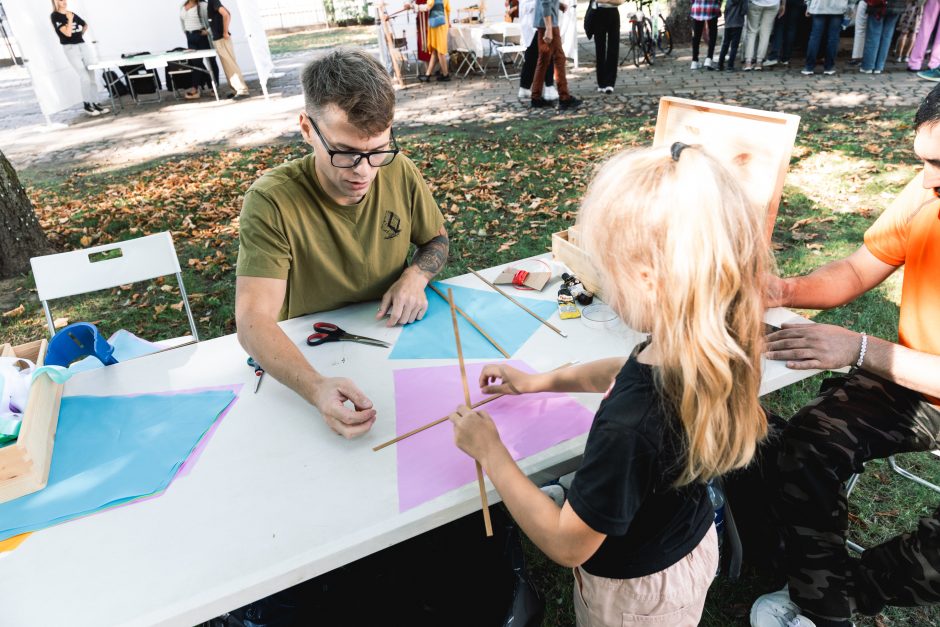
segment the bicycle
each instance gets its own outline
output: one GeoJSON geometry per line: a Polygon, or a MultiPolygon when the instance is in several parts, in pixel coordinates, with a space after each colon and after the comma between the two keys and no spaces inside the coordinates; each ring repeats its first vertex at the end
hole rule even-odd
{"type": "Polygon", "coordinates": [[[652,21],[640,11],[630,12],[629,19],[630,29],[628,33],[628,41],[624,42],[629,46],[625,56],[621,61],[632,58],[634,65],[639,67],[642,58],[647,64],[652,64],[654,59],[655,44],[652,35],[652,21]]]}
{"type": "Polygon", "coordinates": [[[642,58],[647,64],[653,65],[657,49],[662,56],[671,54],[673,46],[671,35],[657,3],[654,8],[655,0],[637,0],[637,10],[629,14],[628,20],[630,26],[626,40],[622,42],[627,46],[627,53],[621,60],[621,64],[628,59],[632,59],[634,65],[638,67],[642,58]],[[644,10],[649,9],[649,16],[644,10]]]}
{"type": "Polygon", "coordinates": [[[651,35],[656,47],[661,55],[666,56],[671,54],[673,47],[671,33],[668,28],[664,17],[656,0],[640,0],[639,3],[641,11],[645,8],[649,8],[649,14],[651,21],[651,35]]]}

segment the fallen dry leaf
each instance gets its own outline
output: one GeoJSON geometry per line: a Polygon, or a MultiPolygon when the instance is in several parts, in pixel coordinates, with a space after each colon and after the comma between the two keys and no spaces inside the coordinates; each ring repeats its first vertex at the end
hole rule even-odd
{"type": "Polygon", "coordinates": [[[178,303],[173,305],[170,305],[170,308],[176,311],[182,311],[183,305],[183,300],[178,303]]]}
{"type": "Polygon", "coordinates": [[[7,318],[17,317],[25,312],[25,308],[23,304],[20,304],[19,306],[2,314],[2,317],[7,318]]]}

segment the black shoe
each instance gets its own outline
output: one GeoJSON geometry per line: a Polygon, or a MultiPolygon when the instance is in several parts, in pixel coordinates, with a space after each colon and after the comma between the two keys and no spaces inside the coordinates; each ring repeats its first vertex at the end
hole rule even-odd
{"type": "Polygon", "coordinates": [[[419,82],[423,82],[425,83],[429,81],[430,77],[427,75],[419,75],[418,78],[419,82]]]}
{"type": "Polygon", "coordinates": [[[858,58],[860,59],[851,59],[848,63],[849,66],[856,66],[860,64],[862,59],[858,58]]]}
{"type": "Polygon", "coordinates": [[[89,116],[94,117],[100,116],[101,112],[94,107],[91,103],[86,102],[84,105],[84,110],[89,116]]]}
{"type": "Polygon", "coordinates": [[[566,100],[560,100],[558,106],[559,110],[565,110],[574,109],[581,105],[582,100],[573,96],[566,100]]]}
{"type": "Polygon", "coordinates": [[[111,113],[111,109],[108,107],[103,107],[100,105],[96,103],[92,103],[92,107],[100,113],[105,114],[111,113]]]}
{"type": "Polygon", "coordinates": [[[437,81],[440,82],[450,82],[451,80],[449,73],[448,75],[440,75],[437,77],[437,81]]]}
{"type": "Polygon", "coordinates": [[[231,100],[236,98],[236,92],[230,92],[226,97],[226,99],[230,99],[231,100]]]}
{"type": "Polygon", "coordinates": [[[531,98],[531,108],[543,108],[548,106],[549,102],[543,98],[531,98]]]}

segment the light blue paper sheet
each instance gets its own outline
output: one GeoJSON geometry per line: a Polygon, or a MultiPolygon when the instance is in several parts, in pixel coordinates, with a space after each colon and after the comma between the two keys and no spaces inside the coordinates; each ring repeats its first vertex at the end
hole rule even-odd
{"type": "MultiPolygon", "coordinates": [[[[541,325],[539,321],[495,291],[449,286],[438,282],[437,287],[446,295],[448,287],[453,290],[454,303],[467,314],[511,355],[515,354],[541,325]]],[[[422,320],[405,326],[390,356],[391,359],[457,359],[451,315],[448,302],[426,287],[429,308],[422,320]]],[[[462,317],[458,315],[458,323],[463,354],[467,359],[499,359],[503,358],[497,349],[462,317]]],[[[520,297],[513,293],[514,298],[528,307],[544,319],[548,319],[557,309],[557,302],[520,297]]]]}
{"type": "Polygon", "coordinates": [[[231,390],[214,390],[188,393],[101,397],[77,396],[62,398],[48,486],[41,491],[0,504],[0,541],[21,533],[33,531],[164,490],[201,439],[237,395],[231,390]]]}

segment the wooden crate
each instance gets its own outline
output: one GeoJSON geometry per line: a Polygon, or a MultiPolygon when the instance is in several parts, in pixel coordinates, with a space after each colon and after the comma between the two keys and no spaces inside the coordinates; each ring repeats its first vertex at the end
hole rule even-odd
{"type": "MultiPolygon", "coordinates": [[[[18,439],[12,444],[0,449],[0,503],[4,502],[38,491],[47,485],[63,386],[55,383],[46,375],[41,375],[31,386],[18,439]]],[[[0,344],[0,356],[29,359],[39,366],[43,363],[47,346],[45,339],[17,346],[0,344]]]]}
{"type": "Polygon", "coordinates": [[[580,236],[578,226],[573,226],[567,230],[552,234],[552,252],[555,259],[565,264],[587,289],[593,292],[601,300],[606,302],[601,285],[600,274],[586,252],[581,247],[580,236]]]}
{"type": "Polygon", "coordinates": [[[770,240],[799,123],[799,116],[664,96],[660,101],[653,146],[670,145],[677,141],[689,144],[699,144],[731,170],[755,202],[767,209],[767,236],[770,240]]]}

